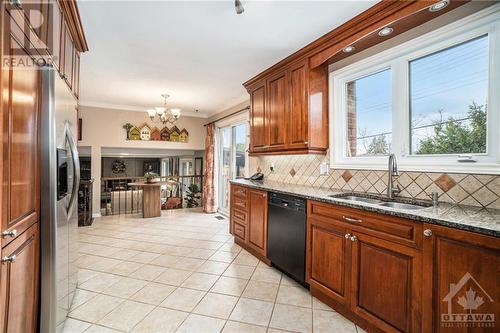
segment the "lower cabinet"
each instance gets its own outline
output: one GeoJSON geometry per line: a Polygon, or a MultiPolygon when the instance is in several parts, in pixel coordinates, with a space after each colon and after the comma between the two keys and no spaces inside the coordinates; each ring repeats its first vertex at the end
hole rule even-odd
{"type": "MultiPolygon", "coordinates": [[[[393,230],[389,227],[394,222],[390,216],[377,226],[374,221],[384,219],[384,215],[363,213],[356,214],[355,210],[310,201],[308,205],[308,234],[306,271],[312,294],[329,303],[335,309],[368,329],[386,332],[421,332],[421,251],[415,246],[404,245],[393,241],[390,234],[385,237],[381,230],[393,230]]],[[[409,234],[408,239],[413,239],[409,234]]]]}
{"type": "Polygon", "coordinates": [[[231,184],[230,207],[230,231],[234,236],[236,242],[250,252],[257,256],[263,261],[269,264],[267,257],[267,220],[268,216],[267,211],[268,200],[267,191],[262,191],[237,185],[231,184]]]}
{"type": "Polygon", "coordinates": [[[35,332],[37,324],[38,304],[38,284],[39,278],[38,274],[39,260],[39,231],[38,223],[36,223],[1,250],[0,278],[0,318],[0,332],[35,332]]]}
{"type": "Polygon", "coordinates": [[[423,332],[451,332],[455,333],[468,332],[491,332],[498,331],[500,316],[500,238],[497,238],[439,226],[425,224],[425,234],[423,246],[424,254],[424,277],[423,332]]]}
{"type": "Polygon", "coordinates": [[[421,312],[421,262],[422,256],[419,250],[402,245],[392,243],[365,233],[353,231],[352,244],[351,294],[350,307],[355,314],[371,323],[386,332],[420,332],[421,312]]]}

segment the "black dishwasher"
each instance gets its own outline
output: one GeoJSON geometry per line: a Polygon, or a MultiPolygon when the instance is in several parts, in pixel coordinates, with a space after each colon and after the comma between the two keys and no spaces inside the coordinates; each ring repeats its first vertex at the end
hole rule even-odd
{"type": "Polygon", "coordinates": [[[300,283],[305,285],[305,255],[306,233],[306,200],[289,195],[274,193],[269,193],[268,214],[268,257],[274,266],[286,273],[300,283]]]}

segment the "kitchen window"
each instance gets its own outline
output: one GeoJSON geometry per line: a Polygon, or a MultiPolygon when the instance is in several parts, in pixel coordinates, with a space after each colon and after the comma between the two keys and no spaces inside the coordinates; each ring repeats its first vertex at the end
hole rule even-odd
{"type": "Polygon", "coordinates": [[[497,7],[484,10],[461,20],[330,73],[330,150],[332,167],[367,169],[385,169],[388,155],[394,152],[402,169],[418,171],[444,171],[500,173],[500,76],[499,53],[500,41],[500,13],[497,7]]]}

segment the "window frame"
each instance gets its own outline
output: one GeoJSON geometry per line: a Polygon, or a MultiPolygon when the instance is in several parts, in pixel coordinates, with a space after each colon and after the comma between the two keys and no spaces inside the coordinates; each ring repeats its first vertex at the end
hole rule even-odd
{"type": "Polygon", "coordinates": [[[332,168],[374,169],[383,170],[387,168],[387,156],[347,157],[347,82],[390,68],[391,72],[392,138],[392,151],[396,156],[401,170],[412,171],[439,171],[489,173],[500,174],[500,93],[500,61],[494,61],[495,55],[500,58],[500,5],[495,5],[431,32],[329,73],[330,158],[332,168]],[[410,94],[410,62],[485,35],[488,36],[489,57],[488,72],[487,153],[462,155],[473,155],[477,163],[462,163],[457,161],[458,154],[440,155],[411,155],[410,94]]]}

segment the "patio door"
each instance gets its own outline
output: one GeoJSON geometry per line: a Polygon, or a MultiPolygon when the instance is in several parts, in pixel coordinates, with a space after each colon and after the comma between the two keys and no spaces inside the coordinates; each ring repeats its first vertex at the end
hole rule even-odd
{"type": "Polygon", "coordinates": [[[218,209],[220,213],[228,215],[229,201],[229,181],[233,179],[245,177],[245,171],[248,164],[247,149],[247,134],[248,126],[247,122],[243,122],[236,124],[219,128],[218,133],[218,149],[219,155],[218,178],[218,209]]]}

